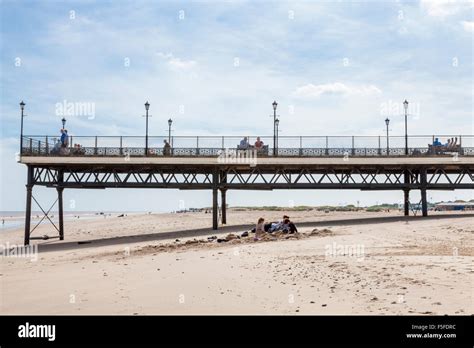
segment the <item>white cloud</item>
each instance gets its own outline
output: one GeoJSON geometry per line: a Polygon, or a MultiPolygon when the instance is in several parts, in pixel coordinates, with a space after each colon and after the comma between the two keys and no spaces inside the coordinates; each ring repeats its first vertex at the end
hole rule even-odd
{"type": "Polygon", "coordinates": [[[324,94],[333,95],[341,95],[345,96],[354,95],[360,95],[364,96],[368,95],[379,94],[383,92],[377,87],[373,85],[348,85],[338,82],[333,83],[316,85],[309,84],[299,87],[293,92],[293,96],[304,98],[317,98],[324,94]]]}
{"type": "Polygon", "coordinates": [[[474,32],[474,22],[472,21],[462,21],[462,23],[464,30],[470,32],[474,32]]]}
{"type": "Polygon", "coordinates": [[[184,60],[177,57],[174,57],[173,53],[167,53],[159,52],[158,51],[157,56],[167,61],[169,67],[175,70],[187,70],[191,69],[196,65],[196,61],[192,60],[184,60]]]}
{"type": "Polygon", "coordinates": [[[458,13],[463,10],[471,9],[474,5],[473,1],[465,0],[461,1],[451,0],[421,0],[420,3],[421,7],[431,16],[436,17],[443,19],[445,17],[457,14],[458,13]]]}

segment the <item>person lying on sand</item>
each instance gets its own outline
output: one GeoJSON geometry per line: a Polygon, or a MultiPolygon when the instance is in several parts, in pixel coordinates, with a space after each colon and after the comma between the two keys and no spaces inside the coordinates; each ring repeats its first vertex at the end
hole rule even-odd
{"type": "Polygon", "coordinates": [[[296,227],[294,223],[289,219],[289,216],[285,215],[284,215],[282,221],[278,222],[272,222],[264,225],[264,230],[267,232],[271,233],[277,231],[282,231],[285,233],[293,233],[298,232],[296,227]]]}
{"type": "MultiPolygon", "coordinates": [[[[298,231],[295,225],[289,218],[287,215],[283,215],[283,220],[279,222],[275,222],[265,223],[264,218],[259,218],[256,226],[250,231],[253,233],[259,232],[262,237],[266,233],[270,234],[277,231],[281,231],[286,234],[287,233],[291,234],[299,232],[298,231]]],[[[257,233],[255,237],[257,241],[260,237],[257,233]]]]}
{"type": "Polygon", "coordinates": [[[291,234],[297,232],[299,232],[298,231],[294,223],[290,220],[289,216],[285,215],[283,217],[282,226],[282,230],[285,231],[289,232],[291,234]]]}
{"type": "Polygon", "coordinates": [[[269,223],[264,225],[264,230],[267,232],[271,233],[280,229],[281,225],[281,222],[271,222],[269,223]]]}

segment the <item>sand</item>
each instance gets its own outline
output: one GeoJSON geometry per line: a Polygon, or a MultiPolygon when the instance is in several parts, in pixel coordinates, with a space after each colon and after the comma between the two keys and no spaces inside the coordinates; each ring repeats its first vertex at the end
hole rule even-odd
{"type": "MultiPolygon", "coordinates": [[[[253,241],[253,235],[221,243],[207,238],[211,236],[223,238],[230,233],[240,236],[246,226],[260,216],[277,220],[281,212],[231,211],[228,216],[229,226],[217,232],[209,229],[210,214],[199,213],[173,214],[138,214],[119,218],[115,216],[84,221],[67,221],[65,241],[39,241],[39,252],[37,260],[7,256],[0,257],[0,313],[5,314],[301,314],[454,314],[473,315],[473,247],[474,216],[466,213],[456,215],[445,213],[429,218],[413,217],[407,220],[397,211],[386,213],[351,212],[347,213],[291,212],[290,216],[298,224],[300,233],[289,238],[283,234],[274,240],[253,241]],[[77,244],[87,239],[91,243],[77,244]],[[345,224],[339,221],[353,219],[345,224]]],[[[19,229],[2,233],[1,244],[21,242],[22,234],[19,229]]],[[[38,234],[51,233],[46,224],[38,228],[38,234]]]]}

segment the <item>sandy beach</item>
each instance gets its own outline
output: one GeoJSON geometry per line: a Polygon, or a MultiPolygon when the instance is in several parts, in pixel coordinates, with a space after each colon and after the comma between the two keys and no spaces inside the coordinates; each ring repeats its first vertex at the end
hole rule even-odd
{"type": "MultiPolygon", "coordinates": [[[[291,211],[290,215],[300,232],[293,235],[282,234],[254,242],[253,235],[242,237],[242,233],[252,227],[258,217],[263,216],[268,220],[279,220],[284,212],[229,209],[227,226],[217,231],[210,230],[211,214],[200,213],[162,214],[131,214],[121,217],[116,214],[84,220],[71,218],[65,222],[65,240],[33,241],[38,247],[37,258],[2,255],[0,277],[1,288],[0,309],[1,314],[409,314],[456,314],[473,315],[473,255],[474,215],[466,213],[431,213],[429,218],[416,217],[404,218],[401,212],[345,212],[291,211]],[[219,244],[216,239],[226,238],[230,233],[236,238],[219,244]]],[[[23,243],[21,228],[1,232],[0,244],[10,246],[23,243]]],[[[35,231],[34,235],[54,234],[51,226],[44,224],[35,231]]]]}

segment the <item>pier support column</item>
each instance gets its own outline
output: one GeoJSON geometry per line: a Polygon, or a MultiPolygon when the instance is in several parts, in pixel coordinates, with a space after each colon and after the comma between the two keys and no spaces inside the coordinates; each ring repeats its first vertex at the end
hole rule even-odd
{"type": "MultiPolygon", "coordinates": [[[[58,199],[58,205],[59,225],[59,238],[60,240],[64,240],[64,233],[63,212],[63,192],[64,188],[62,186],[58,186],[60,187],[57,187],[58,199]]],[[[59,185],[62,185],[63,183],[64,174],[62,170],[58,171],[58,181],[59,185]]]]}
{"type": "MultiPolygon", "coordinates": [[[[407,188],[406,188],[402,191],[404,191],[404,214],[405,216],[409,216],[409,191],[411,191],[407,188]]],[[[404,182],[406,185],[410,183],[410,179],[408,171],[405,171],[404,174],[404,182]]]]}
{"type": "Polygon", "coordinates": [[[426,188],[422,188],[421,191],[422,209],[422,216],[428,216],[427,196],[426,188]]]}
{"type": "Polygon", "coordinates": [[[58,198],[58,205],[59,225],[59,238],[60,240],[64,240],[64,233],[63,214],[63,192],[64,188],[60,187],[61,188],[57,188],[58,198]]]}
{"type": "Polygon", "coordinates": [[[24,242],[24,245],[29,245],[30,239],[31,214],[32,191],[33,187],[33,171],[34,167],[28,166],[27,181],[26,189],[27,189],[26,201],[25,218],[24,242]]]}
{"type": "Polygon", "coordinates": [[[221,204],[222,214],[222,218],[221,220],[222,224],[226,224],[226,189],[221,189],[221,204]]]}
{"type": "Polygon", "coordinates": [[[24,245],[29,245],[30,238],[30,234],[31,214],[31,206],[32,190],[32,186],[28,186],[26,187],[27,191],[26,202],[25,222],[24,241],[24,245]]]}
{"type": "Polygon", "coordinates": [[[219,177],[219,173],[216,168],[213,174],[213,178],[212,176],[213,182],[212,191],[213,195],[212,204],[212,229],[217,231],[218,227],[218,189],[219,177]]]}
{"type": "Polygon", "coordinates": [[[409,189],[404,189],[404,214],[405,216],[409,216],[409,189]]]}
{"type": "Polygon", "coordinates": [[[213,220],[212,224],[213,228],[212,226],[213,231],[218,229],[218,190],[217,188],[213,188],[213,201],[212,218],[213,220]]]}
{"type": "Polygon", "coordinates": [[[422,216],[428,216],[428,212],[427,195],[426,184],[427,186],[427,174],[426,169],[423,169],[420,174],[421,187],[421,191],[422,211],[422,216]]]}

